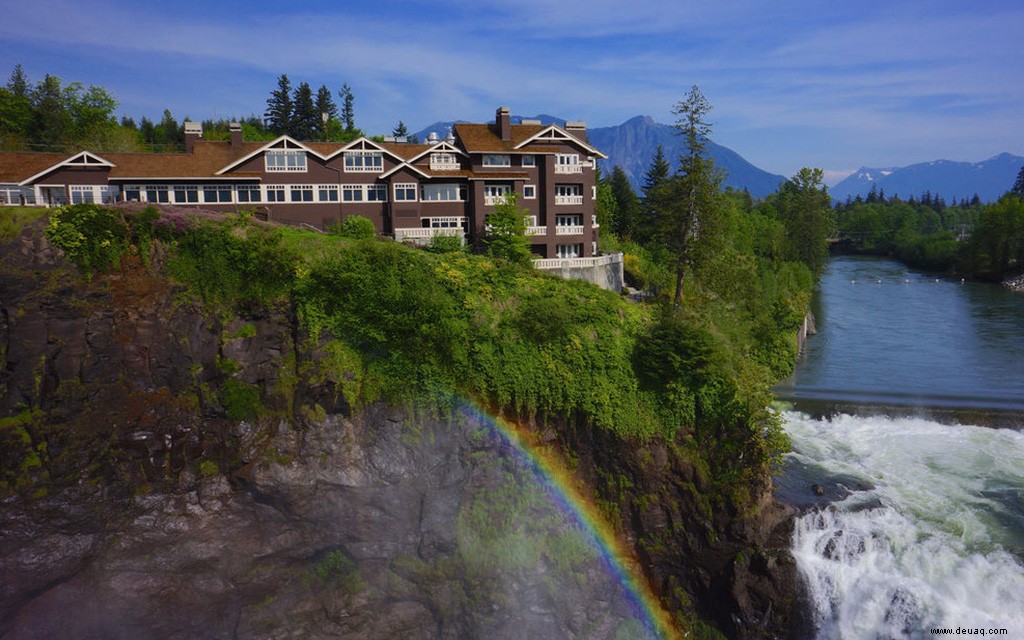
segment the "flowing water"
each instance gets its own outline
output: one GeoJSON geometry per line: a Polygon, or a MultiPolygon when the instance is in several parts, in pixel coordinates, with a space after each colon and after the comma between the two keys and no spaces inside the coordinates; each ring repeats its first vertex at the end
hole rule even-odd
{"type": "Polygon", "coordinates": [[[795,449],[779,482],[781,498],[807,508],[796,524],[792,549],[805,583],[816,638],[934,638],[933,630],[1024,638],[1024,297],[995,287],[938,279],[910,272],[897,263],[877,259],[836,258],[823,278],[816,308],[819,335],[812,337],[795,376],[779,386],[779,394],[795,402],[796,409],[784,414],[795,449]],[[823,406],[838,407],[840,412],[824,416],[823,406]]]}

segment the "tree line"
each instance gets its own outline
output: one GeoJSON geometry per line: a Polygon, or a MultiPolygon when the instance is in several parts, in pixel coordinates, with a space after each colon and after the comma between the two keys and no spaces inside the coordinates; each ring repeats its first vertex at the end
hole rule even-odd
{"type": "MultiPolygon", "coordinates": [[[[15,150],[68,152],[84,148],[107,152],[178,151],[184,150],[184,122],[191,119],[186,117],[180,121],[166,108],[158,121],[142,116],[138,120],[129,116],[116,117],[117,101],[106,89],[93,85],[86,87],[80,82],[65,83],[57,76],[47,73],[39,83],[32,83],[19,63],[14,68],[6,85],[0,87],[0,149],[15,150]]],[[[314,93],[309,83],[303,81],[293,88],[287,74],[282,74],[267,99],[264,114],[232,119],[202,120],[204,139],[228,140],[230,121],[241,122],[245,140],[265,141],[286,134],[300,140],[345,142],[365,134],[355,124],[354,92],[346,82],[337,93],[341,106],[325,83],[314,93]]]]}

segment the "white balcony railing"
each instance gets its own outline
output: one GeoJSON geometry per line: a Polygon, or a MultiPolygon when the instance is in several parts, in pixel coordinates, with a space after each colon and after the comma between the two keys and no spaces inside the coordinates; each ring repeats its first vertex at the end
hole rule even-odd
{"type": "Polygon", "coordinates": [[[534,267],[538,269],[549,269],[579,267],[587,267],[604,266],[613,263],[616,259],[621,260],[621,254],[612,254],[603,256],[589,257],[540,259],[533,260],[534,267]]]}
{"type": "Polygon", "coordinates": [[[547,235],[547,227],[543,226],[528,226],[526,230],[526,236],[540,236],[547,235]]]}
{"type": "Polygon", "coordinates": [[[555,195],[555,205],[583,205],[583,195],[555,195]]]}
{"type": "Polygon", "coordinates": [[[396,228],[394,231],[395,240],[399,242],[406,240],[428,240],[436,236],[447,236],[462,237],[464,234],[463,228],[453,227],[447,228],[396,228]]]}
{"type": "Polygon", "coordinates": [[[436,161],[432,159],[431,160],[429,165],[431,170],[442,171],[450,171],[459,170],[460,166],[458,162],[446,162],[436,161]]]}
{"type": "Polygon", "coordinates": [[[583,172],[583,166],[580,164],[556,164],[553,171],[557,174],[578,174],[583,172]]]}
{"type": "Polygon", "coordinates": [[[556,226],[556,235],[582,235],[584,232],[584,227],[581,225],[578,226],[574,225],[571,226],[567,225],[561,226],[556,226]]]}

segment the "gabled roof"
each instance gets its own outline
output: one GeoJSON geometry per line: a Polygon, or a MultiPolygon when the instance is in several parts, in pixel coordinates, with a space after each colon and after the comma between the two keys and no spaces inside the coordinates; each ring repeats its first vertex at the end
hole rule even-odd
{"type": "Polygon", "coordinates": [[[470,153],[552,153],[556,151],[553,147],[536,147],[524,148],[529,144],[540,142],[548,142],[554,144],[569,144],[577,147],[590,155],[605,158],[605,154],[554,125],[533,125],[515,124],[511,125],[511,140],[503,142],[491,124],[476,124],[456,123],[453,128],[464,148],[470,153]]]}
{"type": "Polygon", "coordinates": [[[324,156],[310,147],[302,143],[297,141],[286,135],[283,135],[270,142],[265,144],[254,151],[232,162],[215,173],[221,176],[234,168],[260,154],[270,150],[285,149],[303,150],[323,160],[327,160],[324,156]]]}
{"type": "Polygon", "coordinates": [[[454,153],[465,157],[469,154],[467,154],[456,146],[446,141],[440,141],[440,142],[430,145],[420,153],[409,159],[410,162],[414,162],[428,155],[428,154],[437,152],[444,153],[454,153]]]}
{"type": "Polygon", "coordinates": [[[66,153],[44,152],[5,152],[0,154],[0,182],[7,183],[24,184],[32,176],[41,175],[58,166],[70,157],[66,153]]]}
{"type": "Polygon", "coordinates": [[[409,169],[421,175],[426,178],[431,178],[432,176],[414,165],[410,162],[404,161],[379,176],[381,178],[386,178],[400,170],[405,169],[409,169]]]}
{"type": "Polygon", "coordinates": [[[81,151],[81,152],[49,166],[45,167],[36,173],[19,181],[20,186],[26,185],[47,174],[64,167],[73,168],[110,168],[114,166],[111,162],[87,151],[81,151]]]}
{"type": "Polygon", "coordinates": [[[397,146],[410,146],[408,145],[398,145],[383,143],[378,143],[366,137],[361,137],[325,155],[324,159],[328,161],[347,151],[380,151],[389,155],[399,163],[406,159],[404,155],[398,152],[395,148],[397,146]]]}

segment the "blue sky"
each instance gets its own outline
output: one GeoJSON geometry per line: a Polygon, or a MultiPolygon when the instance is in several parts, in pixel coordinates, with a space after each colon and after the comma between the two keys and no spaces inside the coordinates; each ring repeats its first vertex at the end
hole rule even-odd
{"type": "Polygon", "coordinates": [[[158,119],[166,107],[180,120],[260,115],[279,75],[337,89],[347,81],[355,95],[356,125],[370,133],[386,133],[402,119],[413,132],[439,120],[489,121],[500,104],[525,117],[545,112],[596,127],[615,125],[640,114],[671,124],[671,107],[696,83],[712,104],[713,138],[765,170],[789,176],[803,166],[822,167],[832,180],[861,166],[899,166],[938,159],[979,161],[1005,151],[1024,156],[1024,4],[1020,0],[840,2],[801,0],[722,0],[706,2],[487,0],[287,2],[246,1],[4,0],[0,28],[0,75],[21,63],[34,82],[51,72],[63,80],[103,86],[119,100],[119,114],[158,119]]]}

